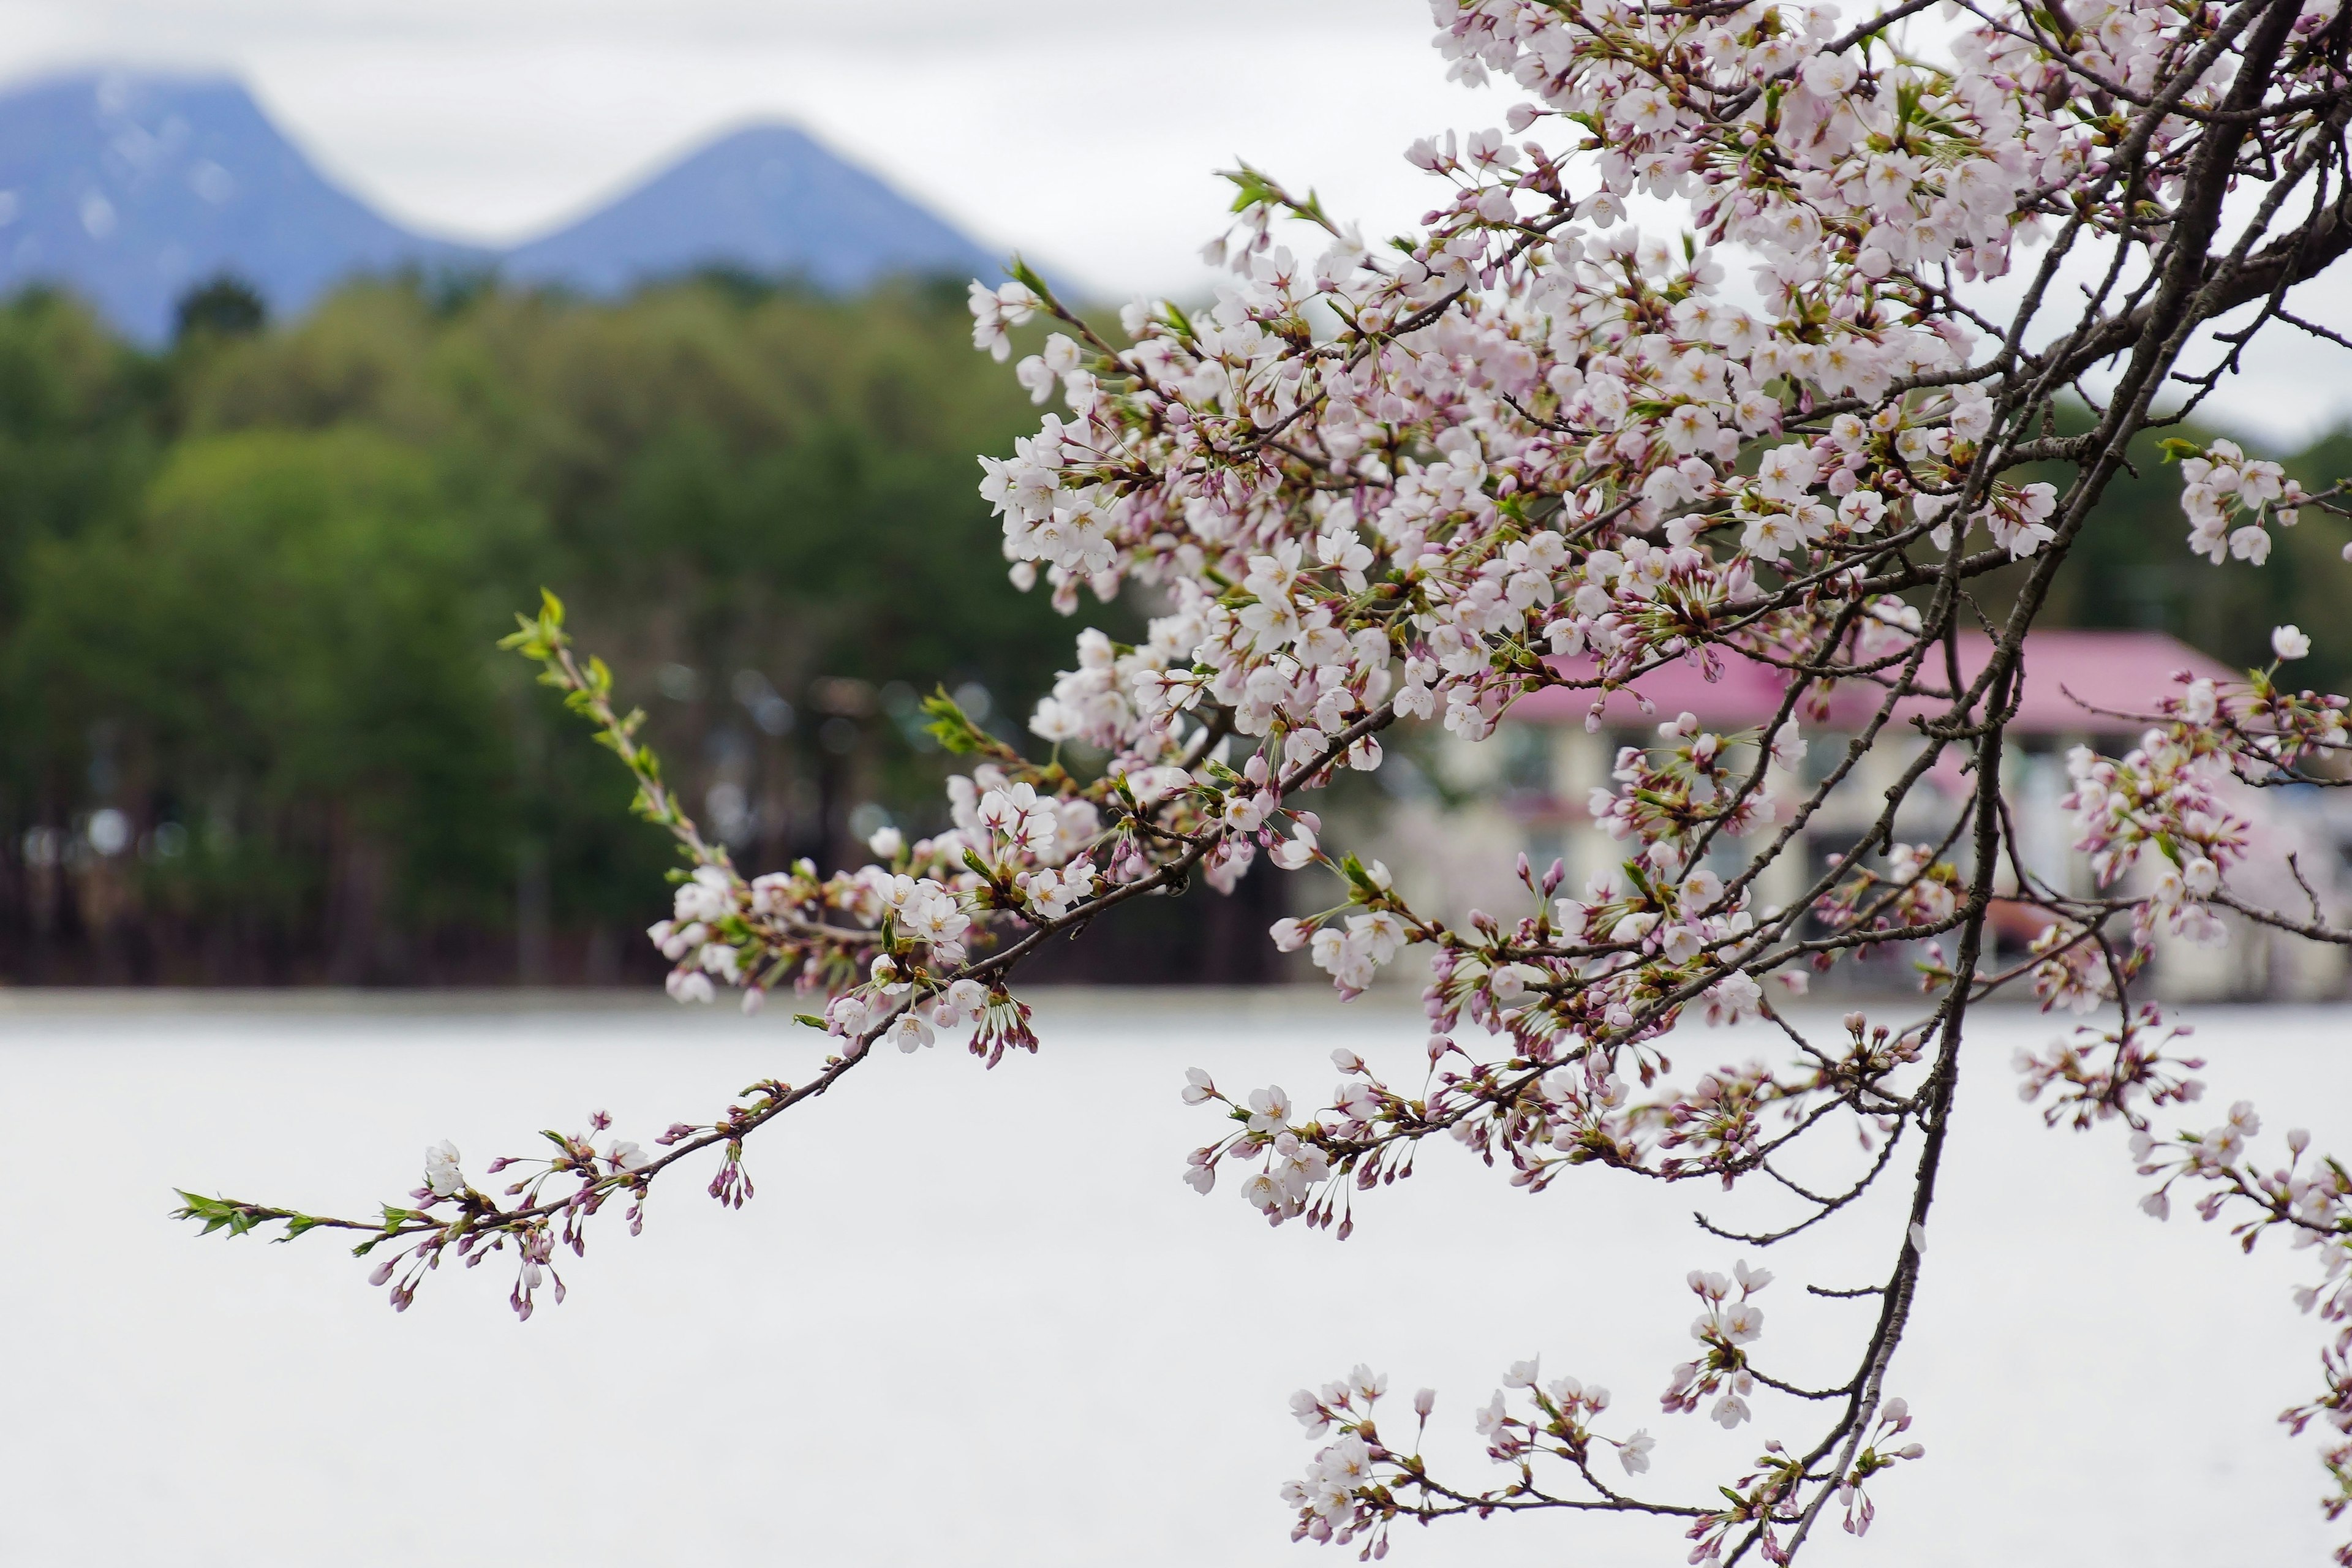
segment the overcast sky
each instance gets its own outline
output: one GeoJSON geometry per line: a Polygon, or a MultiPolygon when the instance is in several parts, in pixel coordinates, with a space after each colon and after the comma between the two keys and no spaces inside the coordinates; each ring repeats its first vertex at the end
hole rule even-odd
{"type": "MultiPolygon", "coordinates": [[[[1401,156],[1415,135],[1497,123],[1517,92],[1465,89],[1444,80],[1425,0],[903,0],[886,5],[793,0],[0,0],[0,81],[97,64],[228,71],[246,79],[278,122],[339,181],[409,225],[457,238],[507,242],[558,226],[721,132],[757,120],[794,121],[992,246],[1020,248],[1074,280],[1110,292],[1200,289],[1199,245],[1220,228],[1226,194],[1212,172],[1243,156],[1297,185],[1311,184],[1374,238],[1411,223],[1428,204],[1427,183],[1401,156]]],[[[2344,418],[2352,405],[2344,355],[2267,336],[2216,413],[2278,440],[2300,440],[2344,418]]],[[[2352,326],[2352,287],[2334,288],[2305,307],[2339,326],[2352,326]]]]}

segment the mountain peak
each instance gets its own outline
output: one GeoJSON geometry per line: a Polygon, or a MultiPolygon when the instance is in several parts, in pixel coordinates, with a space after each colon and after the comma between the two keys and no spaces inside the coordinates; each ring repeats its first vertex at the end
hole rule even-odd
{"type": "Polygon", "coordinates": [[[174,301],[192,284],[226,270],[252,282],[276,310],[297,311],[348,273],[464,257],[464,248],[418,236],[392,224],[328,181],[268,120],[241,84],[215,77],[163,77],[109,71],[51,78],[0,97],[0,288],[54,281],[87,296],[123,331],[152,342],[168,333],[174,301]]]}
{"type": "Polygon", "coordinates": [[[1001,273],[1001,259],[873,175],[843,160],[796,127],[764,123],[740,129],[708,143],[596,212],[553,234],[508,252],[501,270],[520,281],[562,280],[594,293],[614,293],[646,279],[720,263],[772,274],[795,274],[821,289],[846,290],[895,272],[1001,273]]]}

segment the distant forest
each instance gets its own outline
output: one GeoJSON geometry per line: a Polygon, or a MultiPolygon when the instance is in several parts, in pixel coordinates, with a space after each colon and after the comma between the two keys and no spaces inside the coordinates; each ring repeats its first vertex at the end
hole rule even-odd
{"type": "MultiPolygon", "coordinates": [[[[609,659],[696,815],[761,868],[804,855],[835,865],[886,820],[918,834],[941,827],[944,763],[919,726],[916,702],[940,682],[1010,734],[1068,657],[1074,625],[1011,586],[973,459],[1034,426],[1035,411],[1003,367],[971,351],[961,282],[896,284],[851,300],[719,274],[650,288],[616,305],[419,277],[352,284],[296,323],[272,323],[231,283],[191,295],[169,350],[141,353],[64,295],[27,292],[0,310],[0,980],[24,983],[617,984],[660,973],[641,929],[666,910],[667,840],[628,816],[623,775],[495,641],[546,584],[564,597],[583,641],[609,659]]],[[[2217,570],[2187,554],[2174,474],[2151,460],[2116,486],[2052,615],[2069,625],[2161,627],[2233,663],[2264,660],[2270,626],[2295,620],[2314,636],[2313,682],[2352,673],[2343,523],[2315,515],[2283,536],[2268,567],[2217,570]]],[[[1061,961],[1070,977],[1161,982],[1265,978],[1275,894],[1262,869],[1205,921],[1140,910],[1061,961]]],[[[2352,437],[2334,437],[2289,460],[2308,484],[2352,472],[2352,437]]],[[[1131,634],[1134,611],[1087,601],[1081,619],[1131,634]]]]}

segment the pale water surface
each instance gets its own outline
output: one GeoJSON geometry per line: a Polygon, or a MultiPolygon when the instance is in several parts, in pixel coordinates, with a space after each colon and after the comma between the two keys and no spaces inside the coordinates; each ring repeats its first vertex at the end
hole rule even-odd
{"type": "MultiPolygon", "coordinates": [[[[1516,1357],[1612,1386],[1622,1422],[1658,1435],[1657,1493],[1811,1429],[1782,1399],[1736,1435],[1657,1411],[1656,1395],[1690,1347],[1685,1270],[1752,1256],[1691,1226],[1707,1194],[1585,1171],[1531,1198],[1450,1145],[1427,1151],[1416,1179],[1365,1199],[1353,1240],[1259,1224],[1229,1188],[1202,1200],[1177,1182],[1183,1153],[1214,1127],[1176,1099],[1183,1068],[1319,1095],[1339,1043],[1405,1070],[1422,1037],[1412,1013],[1278,999],[1112,999],[1095,994],[1042,1005],[1046,1052],[987,1073],[958,1053],[879,1060],[754,1143],[755,1202],[727,1215],[686,1183],[659,1193],[641,1239],[611,1224],[567,1273],[572,1298],[518,1326],[500,1264],[436,1277],[413,1311],[396,1317],[330,1236],[286,1247],[198,1238],[165,1218],[173,1184],[348,1212],[414,1186],[427,1142],[454,1138],[470,1172],[601,1105],[628,1136],[708,1113],[751,1079],[807,1072],[814,1039],[785,1022],[574,1001],[567,1011],[205,1001],[17,1001],[0,1010],[0,1563],[37,1568],[315,1568],[473,1563],[1213,1567],[1354,1560],[1289,1542],[1276,1486],[1308,1457],[1284,1398],[1360,1361],[1441,1392],[1431,1456],[1474,1482],[1487,1475],[1469,1418],[1516,1357]]],[[[1906,1565],[2322,1563],[2335,1537],[2317,1514],[2315,1444],[2284,1437],[2274,1415],[2315,1386],[2319,1329],[2287,1300],[2308,1258],[2270,1242],[2245,1259],[2217,1226],[2143,1218],[2121,1131],[2051,1134],[2014,1096],[2006,1058],[2052,1025],[2014,1014],[1984,1019],[1970,1053],[1915,1330],[1894,1371],[1930,1457],[1881,1480],[1881,1520],[1861,1552],[1834,1531],[1820,1560],[1906,1565]]],[[[2210,1111],[2251,1097],[2269,1121],[2352,1148],[2352,1013],[2207,1012],[2210,1111]]],[[[1836,1383],[1874,1306],[1808,1299],[1800,1287],[1884,1279],[1898,1224],[1883,1210],[1829,1239],[1777,1249],[1762,1351],[1783,1376],[1836,1383]]],[[[1672,1537],[1547,1516],[1401,1532],[1391,1563],[1601,1567],[1681,1562],[1672,1537]]],[[[1753,1029],[1678,1047],[1685,1068],[1769,1046],[1753,1029]]]]}

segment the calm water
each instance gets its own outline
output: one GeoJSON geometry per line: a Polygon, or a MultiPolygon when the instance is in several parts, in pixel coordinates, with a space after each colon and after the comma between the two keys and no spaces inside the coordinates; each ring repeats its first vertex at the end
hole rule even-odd
{"type": "MultiPolygon", "coordinates": [[[[1288,1540],[1276,1489],[1310,1452],[1283,1408],[1288,1390],[1365,1362],[1441,1393],[1432,1456],[1484,1485],[1469,1415],[1517,1357],[1612,1386],[1624,1416],[1658,1435],[1661,1491],[1701,1457],[1748,1458],[1765,1436],[1804,1432],[1778,1405],[1732,1437],[1654,1402],[1690,1344],[1684,1271],[1747,1255],[1690,1226],[1703,1194],[1586,1173],[1531,1199],[1449,1146],[1427,1151],[1419,1177],[1365,1202],[1354,1240],[1258,1224],[1229,1189],[1202,1200],[1175,1178],[1213,1122],[1176,1101],[1183,1068],[1319,1094],[1335,1043],[1400,1066],[1419,1053],[1412,1015],[1291,1003],[1109,1005],[1072,995],[1041,1008],[1046,1054],[986,1073],[959,1054],[878,1061],[753,1144],[754,1203],[727,1215],[684,1182],[657,1195],[643,1238],[609,1230],[566,1270],[572,1300],[518,1326],[499,1270],[446,1271],[399,1317],[331,1237],[284,1247],[198,1239],[164,1217],[175,1184],[349,1212],[413,1186],[428,1141],[454,1138],[470,1172],[601,1105],[642,1140],[759,1076],[800,1077],[814,1056],[806,1030],[644,1006],[567,1013],[20,1002],[0,1011],[0,1142],[17,1184],[0,1217],[0,1562],[53,1568],[324,1568],[559,1560],[571,1564],[1212,1565],[1353,1562],[1288,1540]]],[[[1917,1321],[1890,1386],[1911,1400],[1930,1458],[1880,1482],[1880,1521],[1862,1552],[1838,1534],[1820,1560],[1896,1564],[2324,1563],[2314,1444],[2284,1438],[2273,1416],[2314,1385],[2318,1331],[2286,1299],[2300,1258],[2271,1244],[2247,1260],[2216,1227],[2144,1219],[2119,1131],[2052,1135],[2013,1097],[2006,1058],[2052,1026],[2015,1015],[1989,1020],[1973,1051],[1917,1321]]],[[[2352,1148],[2352,1013],[2211,1011],[2201,1018],[2212,1090],[2352,1148]]],[[[1869,1307],[1809,1300],[1800,1287],[1883,1279],[1895,1226],[1871,1215],[1860,1234],[1775,1258],[1763,1349],[1784,1376],[1834,1383],[1869,1307]]],[[[1671,1539],[1536,1518],[1401,1534],[1391,1563],[1678,1563],[1671,1539]]],[[[1748,1030],[1724,1057],[1768,1046],[1748,1030]]]]}

